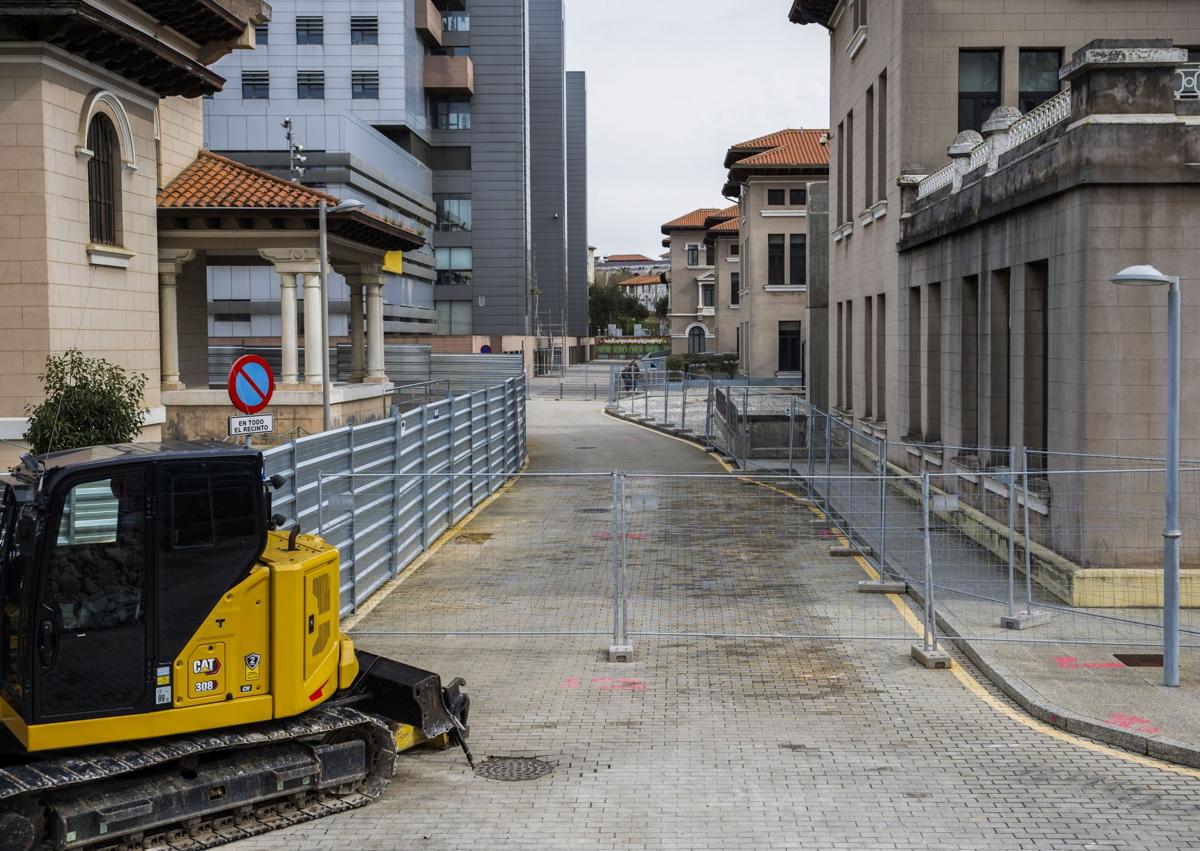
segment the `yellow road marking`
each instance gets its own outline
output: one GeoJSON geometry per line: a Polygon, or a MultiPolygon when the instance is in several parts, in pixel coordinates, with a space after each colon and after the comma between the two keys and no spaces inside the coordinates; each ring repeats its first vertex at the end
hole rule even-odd
{"type": "MultiPolygon", "coordinates": [[[[993,695],[968,671],[962,665],[953,664],[949,670],[968,692],[1000,714],[1042,735],[1104,755],[1147,767],[1194,778],[1200,778],[1200,770],[1123,750],[1065,731],[1032,717],[1023,710],[1008,705],[993,695]]],[[[890,593],[885,595],[917,636],[924,638],[924,624],[913,612],[906,597],[890,593]]],[[[808,501],[773,485],[743,475],[738,478],[787,496],[803,504],[820,519],[827,520],[827,516],[808,501]]],[[[735,468],[715,453],[708,452],[694,442],[647,428],[651,432],[698,448],[717,460],[728,473],[733,473],[735,468]]],[[[853,558],[870,580],[877,580],[879,575],[875,568],[860,555],[853,558]]],[[[834,534],[842,546],[849,547],[851,543],[840,532],[834,534]]],[[[613,417],[630,425],[646,427],[613,417]]]]}
{"type": "MultiPolygon", "coordinates": [[[[443,533],[430,546],[399,573],[374,592],[365,604],[360,607],[342,626],[343,631],[350,631],[369,614],[393,591],[416,572],[450,540],[456,535],[480,513],[510,489],[520,479],[514,475],[495,492],[486,498],[461,520],[443,533]]],[[[517,473],[525,472],[529,464],[527,457],[517,473]]]]}

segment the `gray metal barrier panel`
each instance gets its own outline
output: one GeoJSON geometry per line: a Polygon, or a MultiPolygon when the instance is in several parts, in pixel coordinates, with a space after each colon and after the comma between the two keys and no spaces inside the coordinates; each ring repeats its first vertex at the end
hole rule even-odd
{"type": "Polygon", "coordinates": [[[286,486],[273,493],[273,512],[284,515],[288,528],[298,523],[304,531],[319,532],[340,551],[342,614],[353,610],[504,483],[519,468],[525,456],[525,379],[520,376],[491,387],[441,400],[383,420],[303,437],[263,452],[266,475],[282,474],[286,486]],[[481,476],[438,477],[438,473],[485,473],[481,476]]]}
{"type": "Polygon", "coordinates": [[[482,354],[432,353],[430,379],[448,379],[453,393],[465,393],[502,385],[506,380],[524,376],[523,356],[519,354],[482,354]]]}

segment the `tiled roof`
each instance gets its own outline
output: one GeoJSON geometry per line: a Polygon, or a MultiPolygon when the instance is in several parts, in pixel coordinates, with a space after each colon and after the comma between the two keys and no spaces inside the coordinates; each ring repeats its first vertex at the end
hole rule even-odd
{"type": "Polygon", "coordinates": [[[828,166],[829,160],[828,145],[822,145],[817,141],[823,131],[806,131],[804,135],[795,136],[779,146],[764,151],[739,160],[732,167],[743,168],[758,166],[828,166]]]}
{"type": "Polygon", "coordinates": [[[789,19],[796,24],[817,23],[828,28],[834,11],[838,4],[837,0],[794,0],[789,13],[789,19]]]}
{"type": "Polygon", "coordinates": [[[661,279],[659,275],[645,275],[630,278],[620,282],[621,286],[631,287],[636,286],[656,285],[662,283],[661,279]]]}
{"type": "Polygon", "coordinates": [[[315,209],[322,199],[331,205],[338,203],[339,199],[327,193],[285,180],[206,150],[201,150],[196,160],[157,194],[157,206],[161,208],[200,208],[315,209]]]}
{"type": "Polygon", "coordinates": [[[733,145],[727,152],[724,164],[726,168],[736,168],[744,164],[750,166],[809,166],[828,167],[828,146],[819,142],[829,131],[821,129],[786,129],[733,145]]]}
{"type": "Polygon", "coordinates": [[[656,261],[644,255],[640,254],[613,254],[604,258],[604,262],[621,262],[644,263],[652,263],[656,261]]]}
{"type": "Polygon", "coordinates": [[[740,213],[739,206],[736,203],[705,218],[705,227],[710,229],[715,225],[733,218],[737,218],[740,213]]]}
{"type": "Polygon", "coordinates": [[[740,219],[736,217],[720,223],[710,228],[710,233],[721,234],[737,234],[740,230],[740,219]]]}
{"type": "Polygon", "coordinates": [[[720,208],[699,208],[672,220],[662,225],[663,234],[673,229],[703,229],[705,219],[709,216],[720,212],[720,208]]]}

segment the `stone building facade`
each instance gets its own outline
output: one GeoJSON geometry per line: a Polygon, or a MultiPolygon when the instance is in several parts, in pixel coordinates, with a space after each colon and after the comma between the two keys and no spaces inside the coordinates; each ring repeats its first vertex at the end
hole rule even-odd
{"type": "MultiPolygon", "coordinates": [[[[930,0],[828,2],[795,0],[792,21],[823,24],[831,33],[830,248],[829,267],[830,405],[843,419],[890,441],[926,444],[919,456],[928,470],[972,476],[1008,466],[1008,446],[1027,451],[1031,469],[1074,469],[1068,453],[1162,457],[1165,431],[1164,293],[1114,287],[1108,279],[1124,267],[1147,262],[1182,278],[1184,300],[1182,454],[1200,454],[1196,360],[1200,358],[1200,325],[1186,295],[1200,261],[1194,234],[1200,221],[1200,178],[1189,164],[1197,161],[1196,51],[1200,38],[1200,2],[1102,15],[1082,0],[1049,0],[1029,12],[991,15],[944,9],[930,0]]],[[[1140,500],[1104,487],[1065,487],[1066,479],[1045,479],[1035,515],[1043,541],[1078,566],[1153,567],[1155,560],[1152,531],[1115,531],[1115,518],[1160,512],[1161,496],[1148,487],[1140,500]]],[[[911,465],[915,456],[896,446],[891,461],[911,465]]],[[[1194,542],[1185,546],[1185,563],[1200,557],[1194,542]]],[[[1125,587],[1114,580],[1108,591],[1118,601],[1125,587]]]]}
{"type": "Polygon", "coordinates": [[[70,21],[69,8],[12,7],[0,9],[0,171],[5,201],[0,234],[0,357],[4,362],[0,394],[0,461],[14,460],[26,427],[25,406],[43,398],[39,377],[49,354],[75,347],[147,376],[145,438],[158,439],[167,416],[162,405],[156,191],[193,161],[201,145],[202,95],[220,88],[223,81],[204,64],[233,49],[254,47],[253,24],[267,20],[267,4],[242,0],[161,3],[91,2],[87,18],[70,21]]]}
{"type": "Polygon", "coordinates": [[[662,229],[670,256],[670,320],[671,354],[717,352],[722,351],[722,342],[717,337],[716,308],[716,290],[714,264],[715,254],[711,246],[705,246],[706,220],[722,211],[718,208],[699,208],[663,224],[662,229]],[[705,292],[704,286],[712,288],[705,292]]]}

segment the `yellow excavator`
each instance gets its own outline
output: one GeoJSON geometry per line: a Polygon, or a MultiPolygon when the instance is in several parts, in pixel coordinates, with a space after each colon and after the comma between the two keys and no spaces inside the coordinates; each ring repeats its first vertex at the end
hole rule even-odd
{"type": "Polygon", "coordinates": [[[437,674],[361,651],[339,627],[339,552],[318,537],[282,527],[285,519],[271,513],[270,489],[283,480],[265,480],[261,453],[227,444],[190,442],[95,447],[26,458],[0,479],[0,703],[0,849],[62,849],[203,848],[369,803],[380,795],[392,776],[398,737],[405,743],[430,740],[466,746],[469,700],[459,678],[444,686],[437,674]]]}

